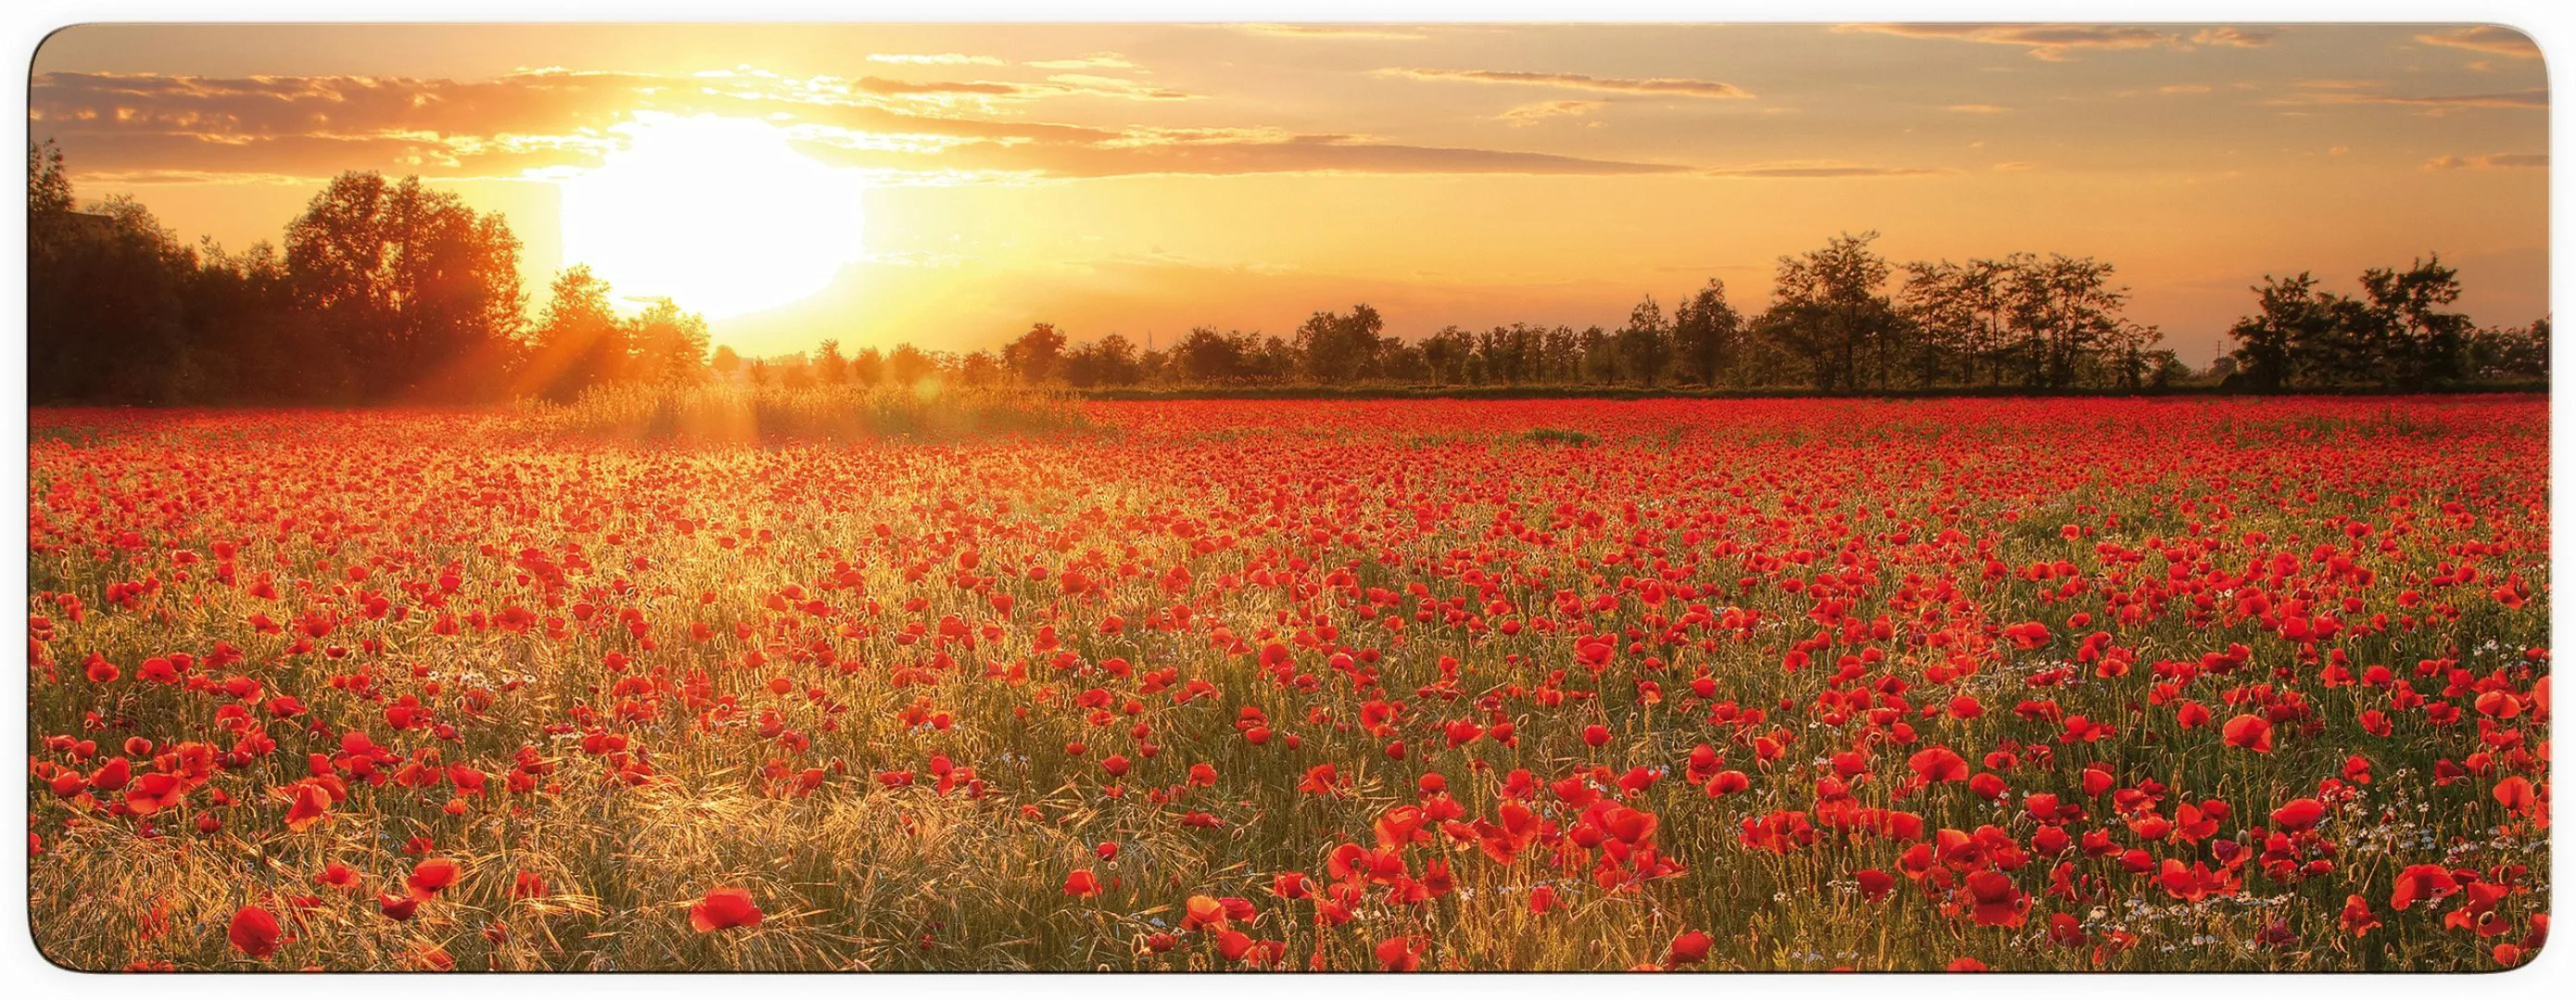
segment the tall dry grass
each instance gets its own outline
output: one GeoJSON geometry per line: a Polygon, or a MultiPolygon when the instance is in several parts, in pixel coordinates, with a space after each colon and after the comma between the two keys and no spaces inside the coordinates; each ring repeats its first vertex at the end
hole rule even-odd
{"type": "Polygon", "coordinates": [[[541,428],[588,436],[641,440],[684,440],[717,442],[848,441],[891,439],[945,439],[986,436],[1039,435],[1082,430],[1089,426],[1075,397],[1059,390],[1012,386],[966,386],[933,379],[914,384],[826,385],[805,387],[712,385],[621,385],[591,389],[569,404],[531,404],[526,411],[541,428]]]}

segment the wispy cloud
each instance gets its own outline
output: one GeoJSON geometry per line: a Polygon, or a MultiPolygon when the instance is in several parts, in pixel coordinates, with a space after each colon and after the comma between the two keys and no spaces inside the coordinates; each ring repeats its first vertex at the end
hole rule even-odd
{"type": "Polygon", "coordinates": [[[1605,106],[1606,102],[1590,100],[1567,99],[1541,102],[1514,107],[1503,112],[1498,119],[1514,127],[1527,127],[1552,118],[1585,116],[1605,106]]]}
{"type": "Polygon", "coordinates": [[[2012,108],[1990,104],[1974,103],[1970,104],[1959,104],[1946,106],[1943,110],[1956,113],[1983,114],[1997,114],[2011,112],[2012,108]]]}
{"type": "Polygon", "coordinates": [[[1048,77],[1044,87],[1055,88],[1066,94],[1155,101],[1195,99],[1198,95],[1168,88],[1150,86],[1127,79],[1086,74],[1056,74],[1048,77]]]}
{"type": "Polygon", "coordinates": [[[2191,41],[2196,44],[2216,47],[2259,48],[2267,47],[2279,32],[2275,29],[2228,26],[2217,26],[2196,31],[2191,37],[2191,41]]]}
{"type": "Polygon", "coordinates": [[[1406,68],[1379,69],[1378,74],[1420,80],[1539,86],[1624,94],[1721,99],[1743,99],[1753,97],[1751,93],[1733,84],[1706,80],[1666,78],[1638,79],[1606,78],[1570,73],[1544,73],[1519,71],[1406,68]]]}
{"type": "Polygon", "coordinates": [[[480,82],[396,78],[314,77],[203,78],[139,74],[46,73],[34,78],[29,122],[39,133],[62,137],[82,177],[167,178],[181,164],[193,177],[320,177],[351,169],[387,170],[436,177],[514,177],[589,166],[620,145],[613,128],[641,113],[754,117],[785,128],[797,148],[833,165],[875,172],[895,182],[949,183],[1158,174],[1220,175],[1266,173],[1648,174],[1689,172],[1692,166],[1519,151],[1417,145],[1353,135],[1301,133],[1272,127],[1163,128],[1071,125],[978,115],[972,100],[1021,101],[1072,94],[1157,100],[1191,96],[1108,77],[1060,73],[1036,83],[917,83],[874,78],[796,77],[739,69],[680,75],[533,71],[480,82]],[[928,97],[968,99],[964,104],[925,102],[928,97]]]}
{"type": "Polygon", "coordinates": [[[1717,177],[1770,179],[1821,179],[1916,176],[1948,173],[1952,171],[1937,168],[1860,164],[1837,162],[1794,161],[1738,165],[1705,169],[1702,174],[1717,177]]]}
{"type": "Polygon", "coordinates": [[[1390,41],[1422,40],[1428,36],[1420,31],[1407,27],[1390,25],[1340,24],[1269,24],[1241,24],[1243,30],[1265,35],[1294,38],[1390,41]]]}
{"type": "Polygon", "coordinates": [[[2416,40],[2428,44],[2521,58],[2538,58],[2542,54],[2531,38],[2512,28],[2490,25],[2480,25],[2415,35],[2416,40]]]}
{"type": "MultiPolygon", "coordinates": [[[[2268,100],[2266,104],[2278,106],[2351,105],[2370,105],[2412,107],[2436,114],[2465,109],[2502,109],[2547,110],[2549,94],[2546,88],[2497,93],[2413,96],[2370,92],[2362,89],[2320,90],[2294,94],[2268,100]]],[[[2323,87],[2321,81],[2302,84],[2311,87],[2323,87]]]]}
{"type": "Polygon", "coordinates": [[[1142,68],[1120,53],[1112,52],[1092,52],[1079,58],[1037,61],[1033,61],[1025,64],[1034,68],[1063,70],[1094,69],[1142,70],[1142,68]]]}
{"type": "Polygon", "coordinates": [[[2179,35],[2149,27],[2114,25],[1952,23],[1859,23],[1837,25],[1831,30],[1842,33],[1880,33],[1912,38],[1937,39],[2021,47],[2034,57],[2049,61],[2065,61],[2077,49],[2117,50],[2180,45],[2183,41],[2179,35]]]}
{"type": "Polygon", "coordinates": [[[2549,164],[2549,156],[2545,153],[2498,153],[2472,156],[2446,155],[2430,159],[2423,164],[2422,169],[2430,171],[2467,169],[2472,170],[2530,168],[2546,168],[2549,164]]]}
{"type": "Polygon", "coordinates": [[[886,64],[946,66],[977,65],[996,66],[1005,65],[1004,61],[993,56],[952,53],[914,54],[872,53],[866,56],[867,61],[886,64]]]}

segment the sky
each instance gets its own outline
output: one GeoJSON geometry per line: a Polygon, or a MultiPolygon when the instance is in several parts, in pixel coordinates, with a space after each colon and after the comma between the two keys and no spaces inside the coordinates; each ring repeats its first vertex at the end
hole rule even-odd
{"type": "Polygon", "coordinates": [[[752,356],[841,344],[982,350],[1048,320],[1080,342],[1111,332],[1167,344],[1198,325],[1286,334],[1312,312],[1370,302],[1399,336],[1516,322],[1617,327],[1642,295],[1669,303],[1717,278],[1739,309],[1763,308],[1777,258],[1866,230],[1894,262],[2053,252],[2107,259],[2133,294],[2129,311],[2190,363],[2206,363],[2264,275],[2308,271],[2349,292],[2361,271],[2436,253],[2461,271],[2462,309],[2483,325],[2520,325],[2547,313],[2547,91],[2539,50],[2512,29],[2464,25],[588,25],[88,25],[57,32],[34,58],[30,134],[59,141],[81,198],[130,193],[185,239],[272,243],[323,182],[345,170],[413,175],[511,221],[536,298],[560,266],[589,262],[624,295],[667,295],[709,314],[716,341],[752,356]]]}

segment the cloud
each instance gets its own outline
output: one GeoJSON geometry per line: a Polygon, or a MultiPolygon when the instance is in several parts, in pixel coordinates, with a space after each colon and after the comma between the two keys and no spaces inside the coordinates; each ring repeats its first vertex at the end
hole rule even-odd
{"type": "Polygon", "coordinates": [[[2197,31],[2191,37],[2192,43],[2217,47],[2258,48],[2268,47],[2272,39],[2278,35],[2278,30],[2218,26],[2197,31]]]}
{"type": "Polygon", "coordinates": [[[2211,92],[2213,88],[2208,85],[2200,84],[2175,84],[2158,87],[2160,93],[2169,94],[2201,94],[2211,92]]]}
{"type": "Polygon", "coordinates": [[[1243,30],[1258,34],[1280,37],[1316,39],[1339,39],[1381,41],[1400,41],[1421,40],[1429,37],[1419,31],[1399,26],[1292,24],[1246,24],[1238,26],[1243,30]]]}
{"type": "Polygon", "coordinates": [[[2492,25],[2480,25],[2416,35],[2417,41],[2429,44],[2521,58],[2540,58],[2541,51],[2530,37],[2515,29],[2492,25]]]}
{"type": "Polygon", "coordinates": [[[881,63],[905,65],[929,65],[946,66],[969,65],[999,66],[1005,64],[1003,60],[993,56],[950,53],[920,54],[891,54],[873,53],[866,56],[867,61],[881,63]]]}
{"type": "Polygon", "coordinates": [[[1946,106],[1944,110],[1957,113],[1984,114],[1996,114],[2009,112],[2014,109],[2002,106],[1990,104],[1958,104],[1946,106]]]}
{"type": "Polygon", "coordinates": [[[1143,100],[1181,99],[1190,95],[1109,77],[1058,73],[1038,82],[909,82],[872,78],[790,78],[741,68],[688,75],[532,71],[476,83],[398,78],[320,77],[203,78],[182,76],[49,73],[35,78],[29,118],[36,135],[59,137],[80,177],[327,176],[354,168],[445,177],[519,177],[593,165],[626,140],[613,129],[643,112],[768,120],[801,148],[837,165],[877,171],[890,183],[951,183],[1146,174],[1229,174],[1289,172],[1599,174],[1681,173],[1691,167],[1519,151],[1410,145],[1354,135],[1301,133],[1272,128],[1161,128],[1081,125],[978,114],[984,104],[1076,95],[1143,100]]]}
{"type": "Polygon", "coordinates": [[[2070,51],[2078,49],[2120,50],[2182,45],[2180,36],[2144,26],[2047,24],[1909,23],[1857,23],[1836,25],[1832,30],[1839,33],[1880,33],[1912,38],[1939,39],[2022,47],[2033,57],[2048,61],[2063,61],[2070,58],[2070,51]]]}
{"type": "Polygon", "coordinates": [[[1605,106],[1607,102],[1569,99],[1540,102],[1517,106],[1502,113],[1498,119],[1514,127],[1523,127],[1536,124],[1549,118],[1585,116],[1605,106]]]}
{"type": "Polygon", "coordinates": [[[1216,134],[1153,138],[1129,137],[1113,142],[1078,144],[1015,144],[980,142],[948,147],[929,157],[827,147],[808,147],[818,157],[843,166],[913,170],[939,168],[980,174],[1040,178],[1079,178],[1163,174],[1222,175],[1273,173],[1486,174],[1626,175],[1686,173],[1690,166],[1605,160],[1544,153],[1383,143],[1355,136],[1320,134],[1216,134]]]}
{"type": "Polygon", "coordinates": [[[1718,177],[1776,179],[1818,179],[1915,176],[1948,173],[1952,171],[1932,168],[1857,164],[1837,162],[1778,162],[1711,168],[1701,172],[1706,175],[1718,177]]]}
{"type": "MultiPolygon", "coordinates": [[[[2343,105],[2382,105],[2420,108],[2431,114],[2440,114],[2463,109],[2514,109],[2547,110],[2549,93],[2544,89],[2478,94],[2411,96],[2367,92],[2358,88],[2294,94],[2264,102],[2276,106],[2343,105]]],[[[2311,82],[2305,86],[2322,87],[2325,82],[2311,82]]]]}
{"type": "Polygon", "coordinates": [[[1079,58],[1036,61],[1025,63],[1030,67],[1061,70],[1088,69],[1113,69],[1141,71],[1141,67],[1129,60],[1124,55],[1114,52],[1091,52],[1079,58]]]}
{"type": "Polygon", "coordinates": [[[1646,79],[1603,78],[1571,73],[1543,73],[1519,71],[1389,68],[1376,71],[1381,75],[1428,81],[1458,81],[1499,84],[1542,86],[1612,93],[1720,99],[1750,99],[1752,94],[1732,84],[1705,80],[1664,78],[1646,79]]]}
{"type": "Polygon", "coordinates": [[[2446,155],[2427,160],[2421,169],[2430,171],[2467,169],[2475,170],[2527,168],[2547,168],[2550,157],[2545,153],[2499,153],[2473,156],[2446,155]]]}
{"type": "Polygon", "coordinates": [[[1195,100],[1198,95],[1167,88],[1149,86],[1121,78],[1082,74],[1059,74],[1048,77],[1046,87],[1055,88],[1062,94],[1106,97],[1136,100],[1195,100]]]}

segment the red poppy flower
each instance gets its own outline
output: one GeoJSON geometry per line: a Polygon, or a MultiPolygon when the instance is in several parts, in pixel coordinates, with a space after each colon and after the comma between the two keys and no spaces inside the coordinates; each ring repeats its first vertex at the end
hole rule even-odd
{"type": "Polygon", "coordinates": [[[1063,884],[1063,891],[1067,895],[1079,898],[1089,898],[1099,895],[1102,890],[1100,883],[1090,869],[1077,869],[1068,875],[1063,884]]]}
{"type": "Polygon", "coordinates": [[[2249,714],[2241,714],[2230,719],[2223,728],[2223,737],[2227,745],[2265,753],[2270,752],[2273,748],[2270,722],[2261,716],[2249,714]]]}
{"type": "Polygon", "coordinates": [[[1400,936],[1381,941],[1375,948],[1376,957],[1385,971],[1398,972],[1416,971],[1420,966],[1422,944],[1419,938],[1400,936]]]}
{"type": "Polygon", "coordinates": [[[148,816],[177,804],[186,798],[187,787],[183,779],[175,774],[152,772],[139,776],[127,789],[125,800],[129,808],[138,816],[148,816]]]}
{"type": "Polygon", "coordinates": [[[1968,876],[1965,885],[1972,904],[1971,911],[1974,922],[1980,926],[2019,927],[2024,923],[2029,906],[2029,898],[2017,887],[2009,876],[1997,871],[1982,870],[1968,876]]]}
{"type": "Polygon", "coordinates": [[[2293,832],[2305,831],[2317,824],[2324,814],[2324,806],[2314,798],[2299,798],[2291,801],[2273,812],[2270,817],[2274,825],[2286,831],[2293,832]]]}
{"type": "Polygon", "coordinates": [[[1705,961],[1714,943],[1713,938],[1705,932],[1692,930],[1677,935],[1670,945],[1667,960],[1669,966],[1695,964],[1705,961]]]}
{"type": "Polygon", "coordinates": [[[241,907],[233,916],[228,927],[227,938],[233,948],[253,958],[267,958],[275,952],[281,936],[281,927],[275,916],[262,907],[254,905],[241,907]]]}
{"type": "Polygon", "coordinates": [[[745,888],[722,887],[709,890],[701,901],[690,906],[690,920],[694,929],[702,934],[735,927],[757,927],[764,915],[745,888]]]}
{"type": "Polygon", "coordinates": [[[445,858],[429,858],[418,863],[406,879],[406,888],[413,898],[424,901],[433,898],[441,891],[455,884],[462,875],[462,867],[453,861],[445,858]]]}

